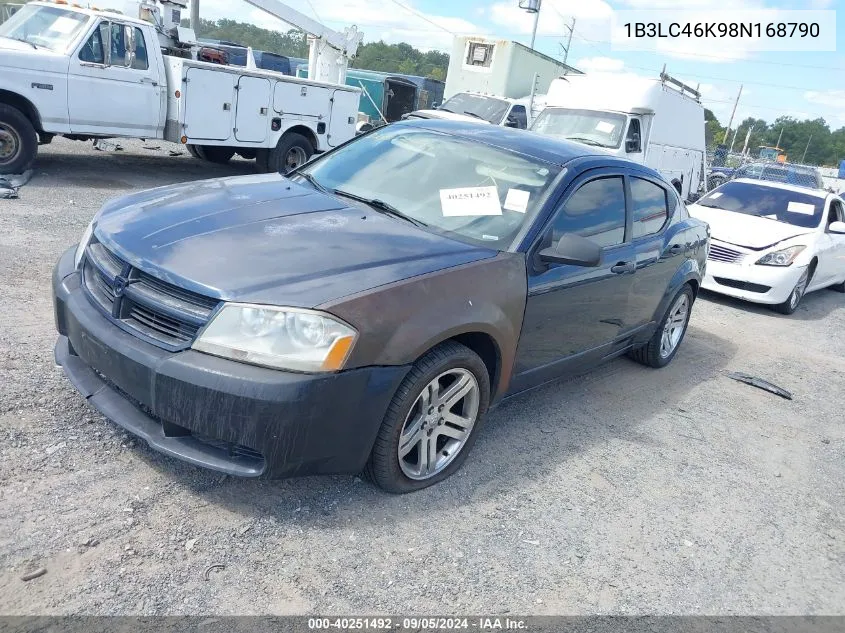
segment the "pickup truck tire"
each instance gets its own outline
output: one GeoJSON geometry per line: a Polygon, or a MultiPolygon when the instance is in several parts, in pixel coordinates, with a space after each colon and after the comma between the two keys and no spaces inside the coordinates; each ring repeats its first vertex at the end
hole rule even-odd
{"type": "Polygon", "coordinates": [[[397,390],[389,405],[364,472],[367,478],[386,491],[393,493],[408,493],[428,487],[450,476],[460,468],[472,448],[489,404],[490,394],[489,373],[482,359],[469,348],[454,341],[448,341],[429,351],[416,362],[397,390]],[[419,453],[424,450],[424,462],[419,453]]]}
{"type": "Polygon", "coordinates": [[[202,158],[210,162],[218,164],[226,164],[232,159],[235,154],[235,150],[233,148],[220,146],[198,146],[198,152],[202,158]]]}
{"type": "Polygon", "coordinates": [[[629,357],[640,364],[654,368],[662,368],[669,364],[673,359],[681,345],[686,333],[694,301],[694,294],[690,285],[686,283],[671,301],[667,310],[649,342],[628,352],[629,357]]]}
{"type": "Polygon", "coordinates": [[[277,172],[284,175],[306,163],[316,151],[309,140],[300,134],[291,132],[282,136],[276,148],[270,150],[267,160],[268,172],[277,172]]]}
{"type": "Polygon", "coordinates": [[[38,140],[36,131],[30,120],[19,110],[12,106],[0,103],[0,174],[19,174],[28,170],[36,159],[38,148],[38,140]]]}
{"type": "Polygon", "coordinates": [[[200,155],[198,146],[190,144],[186,144],[186,148],[188,152],[192,157],[197,159],[204,160],[203,156],[200,155]]]}

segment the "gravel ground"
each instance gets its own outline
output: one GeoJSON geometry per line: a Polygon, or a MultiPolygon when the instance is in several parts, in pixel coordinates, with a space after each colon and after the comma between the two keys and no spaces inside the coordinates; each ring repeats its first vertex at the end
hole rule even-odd
{"type": "Polygon", "coordinates": [[[123,141],[123,153],[96,153],[89,145],[56,139],[40,156],[34,177],[17,200],[0,200],[0,559],[0,614],[309,614],[313,613],[726,614],[845,614],[845,538],[843,397],[845,298],[827,290],[809,296],[793,317],[707,295],[696,304],[687,339],[671,368],[652,372],[622,358],[579,378],[553,384],[509,402],[490,415],[465,469],[449,481],[411,496],[387,496],[354,476],[263,482],[239,480],[187,466],[153,452],[90,409],[53,365],[54,328],[49,273],[61,252],[79,239],[90,217],[108,197],[155,185],[254,170],[246,161],[221,167],[170,154],[171,145],[123,141]],[[791,402],[724,377],[731,370],[763,376],[795,393],[791,402]],[[21,576],[40,567],[48,573],[26,583],[21,576]]]}

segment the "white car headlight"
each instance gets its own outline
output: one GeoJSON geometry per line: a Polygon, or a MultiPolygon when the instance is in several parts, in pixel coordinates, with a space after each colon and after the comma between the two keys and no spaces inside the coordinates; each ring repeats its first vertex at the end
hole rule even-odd
{"type": "Polygon", "coordinates": [[[93,235],[94,224],[94,220],[92,220],[86,229],[81,240],[80,241],[75,254],[74,261],[74,269],[78,269],[85,251],[93,235]]]}
{"type": "Polygon", "coordinates": [[[758,260],[756,264],[761,265],[786,267],[791,265],[800,253],[807,247],[799,244],[799,246],[793,246],[774,252],[768,253],[758,260]]]}
{"type": "Polygon", "coordinates": [[[195,350],[241,362],[278,369],[308,372],[334,372],[343,368],[359,334],[349,325],[330,315],[312,310],[247,304],[229,303],[223,307],[206,327],[191,347],[195,350]]]}

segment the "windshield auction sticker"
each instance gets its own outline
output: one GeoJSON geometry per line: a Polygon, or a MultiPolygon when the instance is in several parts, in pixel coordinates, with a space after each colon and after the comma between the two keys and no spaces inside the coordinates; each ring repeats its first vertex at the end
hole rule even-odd
{"type": "Polygon", "coordinates": [[[494,185],[487,187],[477,187],[446,189],[440,190],[442,212],[445,217],[497,216],[502,215],[502,211],[497,189],[494,185]]]}
{"type": "Polygon", "coordinates": [[[836,12],[832,10],[784,10],[778,9],[720,10],[716,14],[711,10],[622,10],[613,12],[611,23],[611,42],[613,50],[632,50],[671,53],[695,53],[705,47],[710,56],[731,59],[750,51],[836,52],[836,12]]]}

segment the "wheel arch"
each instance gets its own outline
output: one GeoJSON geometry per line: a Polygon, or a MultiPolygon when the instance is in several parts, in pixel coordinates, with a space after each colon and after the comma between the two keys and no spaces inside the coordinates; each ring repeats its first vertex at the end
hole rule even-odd
{"type": "Polygon", "coordinates": [[[30,121],[37,132],[43,132],[43,128],[39,112],[33,103],[28,99],[14,92],[2,89],[0,89],[0,103],[14,107],[21,111],[30,121]]]}
{"type": "Polygon", "coordinates": [[[306,138],[311,144],[315,152],[319,150],[319,141],[316,133],[313,129],[306,125],[301,124],[297,124],[285,130],[279,137],[279,142],[288,135],[292,133],[298,134],[306,138]]]}

